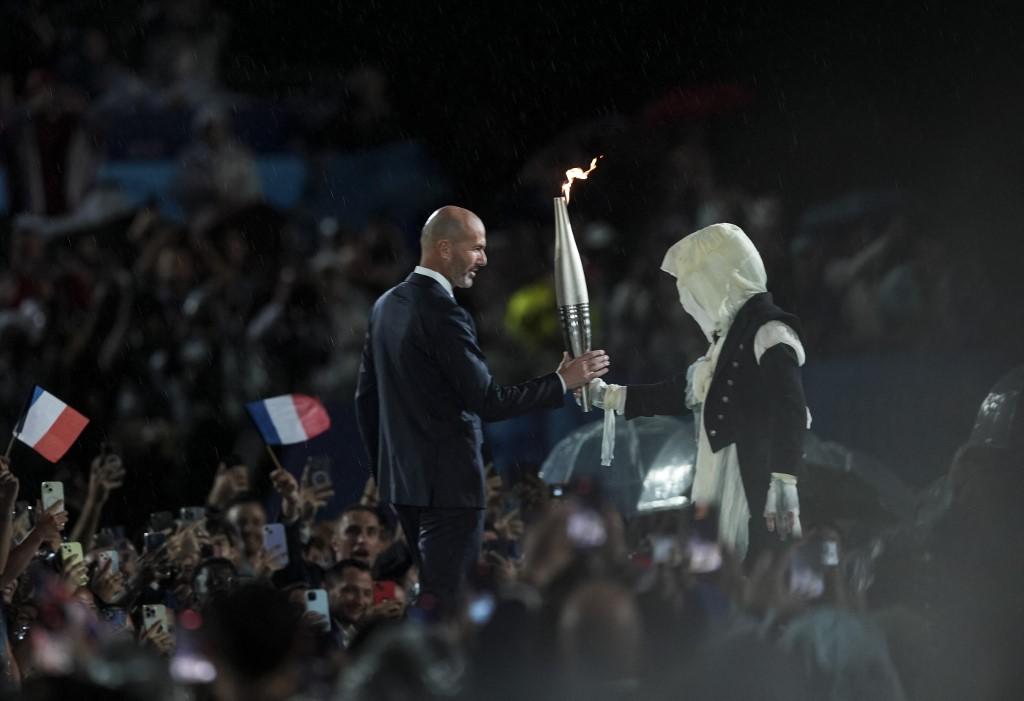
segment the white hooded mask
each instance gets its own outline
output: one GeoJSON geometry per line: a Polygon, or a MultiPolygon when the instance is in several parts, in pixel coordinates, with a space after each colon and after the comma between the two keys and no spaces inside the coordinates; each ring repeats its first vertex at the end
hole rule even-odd
{"type": "Polygon", "coordinates": [[[733,224],[719,223],[701,229],[685,237],[668,249],[660,268],[676,278],[681,305],[700,325],[709,342],[713,342],[714,336],[726,334],[736,314],[746,301],[756,294],[766,292],[767,277],[763,262],[755,246],[741,229],[733,224]]]}

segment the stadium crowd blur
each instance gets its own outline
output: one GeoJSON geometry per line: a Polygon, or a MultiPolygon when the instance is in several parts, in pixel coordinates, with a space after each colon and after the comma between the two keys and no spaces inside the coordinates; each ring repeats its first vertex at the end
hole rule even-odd
{"type": "MultiPolygon", "coordinates": [[[[217,71],[231,23],[209,2],[134,3],[120,24],[95,22],[36,3],[4,3],[0,139],[7,192],[0,276],[0,408],[12,424],[34,383],[52,389],[100,428],[52,472],[22,445],[0,472],[0,584],[3,590],[3,679],[9,693],[28,698],[170,698],[183,688],[197,698],[762,698],[898,699],[991,698],[1022,683],[1008,644],[1020,628],[1020,560],[974,546],[1020,528],[1005,456],[964,448],[943,483],[950,506],[880,554],[869,572],[845,563],[841,527],[810,522],[808,545],[838,540],[839,561],[824,568],[821,591],[792,589],[791,563],[811,551],[789,548],[743,577],[728,555],[709,571],[691,564],[692,525],[680,514],[623,522],[588,482],[555,500],[532,474],[513,484],[493,475],[486,542],[463,616],[442,625],[424,625],[406,608],[416,593],[416,570],[390,516],[374,503],[372,484],[325,519],[321,512],[336,496],[330,484],[268,466],[258,452],[245,459],[233,455],[254,433],[243,416],[244,401],[295,391],[346,400],[352,396],[370,303],[413,267],[418,225],[451,189],[425,147],[386,163],[422,173],[410,197],[395,198],[386,177],[332,181],[339,164],[393,158],[395,144],[418,146],[413,121],[392,108],[385,72],[368,65],[347,73],[339,96],[317,95],[270,107],[221,85],[217,71]],[[263,150],[298,152],[306,179],[289,207],[272,197],[260,166],[263,150]],[[175,162],[164,192],[133,200],[111,163],[165,157],[175,162]],[[67,503],[43,511],[33,491],[36,478],[64,480],[67,503]],[[288,564],[262,546],[268,520],[286,525],[288,564]],[[329,621],[306,610],[308,590],[326,590],[329,621]],[[119,490],[135,471],[151,486],[119,501],[119,490]],[[62,538],[83,544],[82,560],[57,556],[62,538]],[[176,511],[148,517],[147,492],[176,511]],[[159,603],[172,612],[173,623],[146,616],[159,603]],[[251,126],[274,123],[272,137],[251,126]]],[[[572,207],[600,335],[615,361],[616,382],[654,380],[705,351],[705,341],[677,308],[675,285],[653,273],[666,247],[689,231],[717,221],[737,222],[759,246],[777,299],[802,317],[808,350],[819,356],[941,344],[954,348],[995,327],[996,296],[978,261],[904,192],[855,191],[822,206],[795,211],[779,189],[731,179],[730,125],[747,104],[744,89],[724,86],[672,92],[641,112],[576,126],[528,156],[510,187],[474,207],[488,221],[490,266],[468,296],[495,376],[510,380],[548,370],[561,349],[550,267],[550,200],[567,169],[603,152],[601,195],[581,186],[572,207]]]]}

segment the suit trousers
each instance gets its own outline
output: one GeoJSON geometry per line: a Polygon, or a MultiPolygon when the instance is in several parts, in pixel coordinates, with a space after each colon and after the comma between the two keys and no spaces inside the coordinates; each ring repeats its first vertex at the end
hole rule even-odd
{"type": "Polygon", "coordinates": [[[450,615],[456,610],[465,580],[478,560],[482,539],[485,511],[477,508],[446,508],[393,505],[419,571],[420,593],[417,605],[428,619],[450,615]]]}

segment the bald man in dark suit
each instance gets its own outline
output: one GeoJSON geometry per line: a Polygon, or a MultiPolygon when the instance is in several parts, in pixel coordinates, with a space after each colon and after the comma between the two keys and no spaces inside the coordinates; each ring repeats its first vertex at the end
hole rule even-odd
{"type": "Polygon", "coordinates": [[[461,581],[477,559],[482,535],[485,503],[481,421],[498,421],[536,410],[562,407],[565,393],[606,374],[610,360],[603,350],[593,351],[571,360],[564,356],[558,370],[517,385],[499,385],[491,375],[477,340],[476,327],[469,313],[454,300],[453,287],[468,288],[487,263],[485,226],[479,217],[466,209],[447,205],[428,217],[421,234],[421,262],[407,279],[380,296],[372,310],[356,395],[356,407],[360,430],[382,501],[393,505],[420,570],[422,608],[442,615],[451,612],[458,600],[461,581]]]}

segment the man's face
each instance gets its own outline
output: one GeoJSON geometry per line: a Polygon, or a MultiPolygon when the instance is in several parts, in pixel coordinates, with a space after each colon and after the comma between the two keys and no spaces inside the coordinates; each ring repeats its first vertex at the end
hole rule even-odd
{"type": "Polygon", "coordinates": [[[465,288],[472,287],[477,271],[487,265],[485,230],[481,221],[477,220],[469,223],[463,230],[463,235],[451,241],[451,255],[449,277],[454,287],[465,288]]]}
{"type": "Polygon", "coordinates": [[[337,527],[337,537],[338,561],[351,558],[364,562],[368,565],[372,566],[381,549],[380,532],[380,521],[376,515],[365,511],[353,511],[342,515],[337,527]]]}
{"type": "Polygon", "coordinates": [[[239,553],[232,543],[228,536],[222,533],[218,533],[210,536],[210,542],[213,557],[228,559],[236,568],[239,564],[239,553]]]}
{"type": "Polygon", "coordinates": [[[332,616],[346,623],[352,623],[358,621],[373,604],[373,581],[369,572],[360,570],[353,567],[347,567],[340,575],[333,578],[330,582],[328,593],[329,604],[332,616]]]}
{"type": "Polygon", "coordinates": [[[266,524],[266,515],[261,505],[256,502],[245,502],[232,506],[227,515],[228,519],[239,531],[246,556],[251,558],[261,550],[263,545],[263,528],[266,524]]]}

